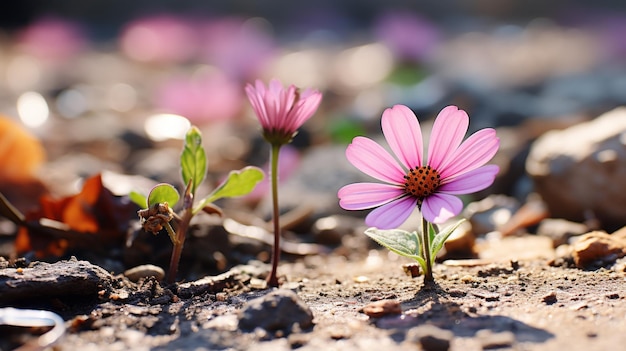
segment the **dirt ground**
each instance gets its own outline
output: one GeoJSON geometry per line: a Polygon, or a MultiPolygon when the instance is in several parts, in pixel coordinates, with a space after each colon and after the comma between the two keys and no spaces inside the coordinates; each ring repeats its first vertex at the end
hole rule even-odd
{"type": "MultiPolygon", "coordinates": [[[[403,272],[402,265],[409,262],[384,250],[372,250],[358,260],[334,254],[309,256],[281,264],[282,288],[294,291],[312,312],[314,326],[306,329],[278,330],[267,331],[260,327],[245,332],[239,326],[240,312],[250,300],[268,295],[272,290],[262,288],[262,279],[267,273],[268,266],[258,262],[236,267],[221,275],[207,279],[167,286],[148,278],[136,284],[119,275],[102,280],[96,297],[91,296],[38,299],[41,305],[56,311],[66,320],[67,334],[55,345],[54,350],[390,350],[585,350],[615,350],[626,342],[626,275],[612,268],[590,271],[551,265],[550,249],[542,249],[535,235],[499,240],[481,247],[482,259],[446,261],[435,266],[436,285],[425,287],[421,277],[411,278],[403,272]],[[378,303],[383,310],[375,310],[378,303]]],[[[3,350],[8,350],[46,330],[5,329],[3,350]]],[[[3,268],[5,276],[17,268],[3,268]]]]}

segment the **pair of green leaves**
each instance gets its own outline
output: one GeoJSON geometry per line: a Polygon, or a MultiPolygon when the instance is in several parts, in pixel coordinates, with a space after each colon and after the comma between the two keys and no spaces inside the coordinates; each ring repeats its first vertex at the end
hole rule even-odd
{"type": "MultiPolygon", "coordinates": [[[[205,151],[202,145],[202,137],[199,129],[194,126],[186,133],[184,145],[180,160],[183,184],[189,184],[191,195],[195,195],[197,189],[205,178],[207,170],[207,160],[205,151]]],[[[226,179],[208,195],[196,203],[192,210],[192,214],[196,214],[206,206],[221,198],[242,196],[250,193],[263,178],[264,174],[259,168],[250,166],[237,171],[231,171],[226,179]]],[[[154,204],[167,202],[171,209],[180,201],[180,193],[171,184],[161,183],[152,188],[148,196],[133,191],[129,194],[130,200],[142,207],[149,207],[154,204]]]]}
{"type": "MultiPolygon", "coordinates": [[[[419,263],[423,272],[427,271],[425,255],[423,249],[422,236],[417,231],[409,232],[404,230],[398,229],[383,230],[375,228],[368,228],[364,233],[378,243],[396,254],[413,259],[419,263]]],[[[431,265],[433,264],[438,253],[441,249],[448,238],[465,220],[463,219],[458,222],[449,226],[438,232],[431,223],[428,223],[428,229],[429,245],[431,265]]]]}

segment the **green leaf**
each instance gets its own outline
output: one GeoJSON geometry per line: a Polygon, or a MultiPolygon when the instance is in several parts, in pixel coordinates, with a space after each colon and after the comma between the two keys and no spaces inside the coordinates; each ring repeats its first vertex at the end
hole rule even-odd
{"type": "Polygon", "coordinates": [[[426,271],[426,263],[424,259],[420,254],[421,241],[417,232],[409,232],[399,229],[383,230],[375,228],[368,228],[364,233],[381,245],[393,252],[399,255],[413,259],[419,263],[422,269],[422,273],[426,271]]]}
{"type": "MultiPolygon", "coordinates": [[[[461,219],[460,221],[445,228],[435,235],[432,241],[430,246],[431,254],[431,260],[434,262],[438,252],[440,251],[443,246],[445,242],[449,237],[466,219],[461,219]]],[[[429,225],[430,230],[434,232],[434,228],[432,228],[432,225],[429,225]]]]}
{"type": "Polygon", "coordinates": [[[147,203],[147,199],[146,196],[138,192],[133,190],[128,195],[130,200],[137,205],[142,208],[146,207],[147,203]]]}
{"type": "Polygon", "coordinates": [[[214,191],[201,201],[199,203],[194,209],[194,214],[207,205],[221,198],[236,197],[246,195],[251,192],[258,183],[264,178],[264,174],[262,170],[256,167],[249,166],[237,171],[231,171],[226,180],[219,185],[214,191]]]}
{"type": "Polygon", "coordinates": [[[436,227],[433,223],[427,222],[428,224],[428,233],[429,239],[428,237],[428,242],[431,243],[431,248],[434,241],[435,237],[438,232],[438,227],[436,227]]]}
{"type": "Polygon", "coordinates": [[[171,184],[161,183],[152,188],[149,194],[147,203],[148,207],[149,207],[157,203],[163,203],[167,202],[170,208],[174,207],[179,200],[180,196],[178,192],[171,184]]]}
{"type": "Polygon", "coordinates": [[[191,194],[195,195],[196,190],[206,176],[207,164],[207,160],[205,151],[202,145],[202,137],[198,127],[192,126],[186,135],[183,151],[180,158],[182,176],[184,184],[188,184],[189,180],[192,180],[191,194]]]}
{"type": "Polygon", "coordinates": [[[384,230],[376,228],[368,228],[365,232],[365,234],[381,245],[402,256],[414,258],[415,256],[419,256],[420,241],[416,232],[410,232],[398,229],[384,230]]]}

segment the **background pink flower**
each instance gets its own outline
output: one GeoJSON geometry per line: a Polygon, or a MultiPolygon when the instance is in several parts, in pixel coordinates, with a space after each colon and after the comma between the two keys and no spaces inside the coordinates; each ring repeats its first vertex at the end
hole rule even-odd
{"type": "Polygon", "coordinates": [[[120,48],[126,55],[135,60],[143,62],[162,63],[175,63],[188,61],[193,58],[196,53],[198,45],[199,37],[191,21],[184,18],[172,15],[163,14],[163,15],[148,16],[137,19],[127,24],[120,37],[120,48]]]}
{"type": "Polygon", "coordinates": [[[17,35],[18,44],[21,50],[45,61],[58,63],[63,62],[77,56],[87,47],[88,41],[83,27],[78,23],[71,21],[53,17],[45,17],[37,20],[17,35]]]}
{"type": "Polygon", "coordinates": [[[252,106],[262,126],[265,138],[271,142],[275,141],[285,144],[289,142],[298,128],[304,124],[316,111],[321,101],[322,95],[320,92],[314,89],[306,89],[300,92],[294,85],[284,88],[278,79],[272,79],[267,87],[259,80],[255,81],[255,85],[247,84],[245,89],[252,106]]]}
{"type": "Polygon", "coordinates": [[[420,209],[425,220],[434,223],[443,223],[462,211],[463,203],[457,196],[483,190],[492,184],[499,169],[496,165],[484,165],[498,152],[499,140],[494,129],[490,128],[483,129],[471,135],[467,140],[463,141],[469,125],[469,116],[455,106],[448,106],[441,111],[435,120],[429,143],[427,159],[424,156],[422,135],[419,123],[413,112],[407,106],[397,105],[384,111],[381,122],[384,136],[396,159],[380,145],[367,137],[356,137],[346,150],[347,159],[361,171],[384,183],[372,183],[368,182],[349,184],[339,190],[340,206],[348,210],[359,210],[375,208],[365,219],[367,225],[385,229],[396,228],[408,218],[416,206],[420,209]]]}
{"type": "Polygon", "coordinates": [[[261,75],[266,70],[268,65],[279,53],[278,47],[272,34],[271,29],[264,21],[234,17],[225,17],[205,21],[199,27],[200,40],[199,53],[204,62],[216,66],[228,74],[239,79],[244,80],[261,75]]]}
{"type": "Polygon", "coordinates": [[[185,117],[195,124],[203,124],[215,121],[229,120],[237,117],[243,108],[244,99],[240,83],[217,70],[202,72],[187,76],[174,76],[165,81],[155,90],[154,105],[169,113],[175,113],[185,117]]]}

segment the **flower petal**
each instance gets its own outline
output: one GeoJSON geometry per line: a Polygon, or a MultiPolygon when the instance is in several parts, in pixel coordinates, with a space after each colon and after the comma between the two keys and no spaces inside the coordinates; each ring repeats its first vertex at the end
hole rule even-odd
{"type": "Polygon", "coordinates": [[[473,193],[484,189],[493,184],[496,176],[499,171],[499,167],[496,165],[487,165],[465,173],[440,186],[437,191],[443,193],[457,195],[473,193]]]}
{"type": "Polygon", "coordinates": [[[441,165],[439,170],[442,178],[455,177],[459,175],[475,169],[483,165],[494,157],[499,147],[499,139],[496,135],[496,131],[491,128],[485,128],[473,134],[459,146],[459,147],[445,163],[441,165]]]}
{"type": "Polygon", "coordinates": [[[365,222],[368,226],[376,227],[380,229],[392,229],[398,227],[407,220],[417,205],[417,199],[414,197],[405,197],[384,205],[374,210],[367,215],[365,222]]]}
{"type": "Polygon", "coordinates": [[[403,184],[405,172],[398,164],[396,160],[381,146],[369,138],[363,137],[355,137],[352,142],[346,149],[346,158],[357,168],[368,175],[380,180],[393,184],[403,184]]]}
{"type": "Polygon", "coordinates": [[[423,143],[422,139],[422,135],[419,123],[414,113],[407,107],[403,105],[396,105],[391,108],[386,109],[383,114],[381,122],[383,133],[387,142],[394,153],[407,169],[422,166],[423,143]]]}
{"type": "Polygon", "coordinates": [[[296,101],[294,107],[289,111],[289,115],[287,119],[288,124],[285,127],[286,131],[294,132],[304,124],[315,112],[319,106],[322,98],[322,94],[316,91],[315,93],[309,94],[305,97],[301,96],[300,100],[296,101]]]}
{"type": "Polygon", "coordinates": [[[248,83],[245,88],[246,93],[257,116],[265,132],[284,134],[286,136],[290,136],[300,128],[304,122],[312,116],[318,108],[322,98],[322,94],[318,91],[314,89],[305,89],[303,93],[298,97],[297,90],[299,89],[293,84],[285,88],[278,79],[272,79],[266,87],[261,80],[256,80],[254,85],[248,83]]]}
{"type": "Polygon", "coordinates": [[[441,193],[435,193],[424,199],[421,210],[425,220],[432,223],[441,224],[460,213],[463,207],[462,201],[457,196],[441,193]]]}
{"type": "Polygon", "coordinates": [[[427,164],[438,170],[443,163],[451,156],[461,143],[467,131],[469,124],[469,118],[466,112],[462,110],[458,110],[457,106],[448,106],[439,113],[434,123],[429,143],[427,164]]]}
{"type": "Polygon", "coordinates": [[[263,100],[263,91],[264,87],[261,85],[259,89],[260,82],[258,80],[256,88],[250,84],[247,84],[245,88],[246,93],[254,111],[262,126],[265,129],[270,125],[264,101],[263,100]]]}
{"type": "Polygon", "coordinates": [[[338,191],[339,205],[346,210],[361,210],[380,206],[385,204],[406,194],[404,189],[392,185],[377,183],[355,183],[353,184],[349,184],[343,187],[338,191]]]}
{"type": "Polygon", "coordinates": [[[274,104],[274,113],[272,116],[272,120],[271,129],[277,130],[286,133],[293,132],[289,129],[290,119],[289,115],[296,98],[296,88],[294,85],[290,85],[287,89],[283,88],[280,82],[276,80],[272,80],[271,84],[273,85],[270,90],[272,94],[268,94],[270,98],[269,100],[274,104]]]}

